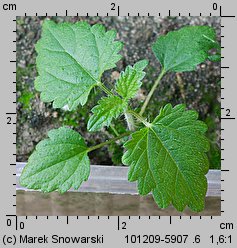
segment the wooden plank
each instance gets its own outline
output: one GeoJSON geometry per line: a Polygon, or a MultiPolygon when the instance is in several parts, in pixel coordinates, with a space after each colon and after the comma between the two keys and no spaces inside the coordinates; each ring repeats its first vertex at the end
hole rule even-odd
{"type": "MultiPolygon", "coordinates": [[[[91,171],[90,176],[88,181],[83,183],[78,191],[71,189],[68,191],[73,192],[98,192],[103,193],[124,194],[130,194],[134,195],[138,194],[137,191],[136,182],[128,182],[127,177],[128,167],[118,166],[111,166],[91,165],[91,171]]],[[[217,170],[209,170],[208,175],[207,173],[208,187],[207,196],[214,196],[221,197],[221,171],[217,170]]],[[[16,163],[16,190],[33,191],[22,187],[19,183],[19,179],[21,172],[24,167],[26,163],[16,163]]]]}

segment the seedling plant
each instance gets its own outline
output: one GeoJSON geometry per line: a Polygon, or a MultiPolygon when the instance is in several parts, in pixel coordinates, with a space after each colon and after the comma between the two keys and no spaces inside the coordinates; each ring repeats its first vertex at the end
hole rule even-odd
{"type": "Polygon", "coordinates": [[[53,102],[53,108],[67,108],[72,111],[80,105],[85,105],[92,89],[96,87],[105,93],[96,106],[92,108],[90,117],[87,126],[89,132],[94,132],[110,126],[117,118],[125,117],[127,124],[127,132],[117,134],[113,139],[88,148],[82,136],[77,132],[67,127],[63,127],[49,131],[48,138],[38,143],[20,177],[20,183],[27,188],[39,190],[46,192],[58,191],[62,194],[72,187],[77,190],[82,183],[88,179],[90,172],[90,164],[88,153],[117,141],[127,139],[124,145],[123,165],[129,165],[128,181],[137,181],[137,187],[140,195],[146,195],[151,192],[155,201],[159,207],[166,208],[171,204],[179,211],[183,211],[187,205],[191,210],[198,212],[204,210],[205,197],[207,189],[207,180],[205,176],[209,168],[207,153],[209,149],[209,143],[205,135],[207,128],[206,124],[198,119],[198,113],[194,110],[187,110],[184,104],[173,106],[169,103],[157,111],[157,116],[151,121],[146,118],[146,109],[163,76],[169,73],[185,72],[195,70],[198,65],[208,60],[216,62],[220,60],[220,46],[217,42],[214,29],[208,26],[187,26],[159,37],[152,46],[152,50],[161,65],[161,71],[139,110],[131,108],[129,103],[131,99],[135,97],[142,84],[148,60],[141,60],[132,65],[128,65],[121,73],[114,86],[109,88],[102,82],[101,77],[105,71],[116,67],[116,63],[123,57],[119,53],[124,45],[120,41],[115,41],[116,31],[112,30],[106,31],[103,25],[97,24],[91,26],[86,22],[69,23],[65,22],[58,24],[50,20],[44,20],[41,39],[36,43],[36,50],[38,54],[36,61],[38,76],[35,81],[35,88],[41,92],[41,101],[46,102],[53,102]]]}

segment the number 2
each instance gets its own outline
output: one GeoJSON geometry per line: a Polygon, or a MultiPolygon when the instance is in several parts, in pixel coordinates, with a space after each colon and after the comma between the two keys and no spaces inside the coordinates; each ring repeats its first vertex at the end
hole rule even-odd
{"type": "Polygon", "coordinates": [[[115,3],[111,3],[111,10],[115,10],[115,3]]]}
{"type": "Polygon", "coordinates": [[[229,117],[230,117],[230,109],[226,109],[226,116],[229,117]]]}
{"type": "Polygon", "coordinates": [[[11,121],[11,117],[7,117],[7,124],[12,124],[11,121]]]}

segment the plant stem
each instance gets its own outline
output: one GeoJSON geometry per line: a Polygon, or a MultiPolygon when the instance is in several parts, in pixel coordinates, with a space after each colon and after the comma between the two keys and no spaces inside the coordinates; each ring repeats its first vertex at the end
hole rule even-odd
{"type": "Polygon", "coordinates": [[[135,129],[135,125],[134,120],[132,114],[129,113],[125,111],[124,113],[125,119],[127,123],[127,126],[130,131],[134,131],[135,129]]]}
{"type": "Polygon", "coordinates": [[[117,130],[116,129],[112,123],[110,126],[110,127],[116,136],[119,136],[119,134],[117,130]]]}
{"type": "Polygon", "coordinates": [[[132,110],[129,110],[126,112],[134,116],[141,122],[146,126],[149,127],[151,126],[151,123],[147,122],[141,115],[132,110]]]}
{"type": "Polygon", "coordinates": [[[113,94],[102,82],[98,82],[97,85],[99,87],[108,95],[113,95],[113,94]]]}
{"type": "Polygon", "coordinates": [[[131,132],[126,132],[122,134],[121,135],[110,140],[99,144],[91,147],[89,147],[87,151],[90,152],[94,150],[98,149],[106,145],[108,145],[118,140],[131,134],[131,132]]]}
{"type": "Polygon", "coordinates": [[[155,82],[146,98],[144,103],[143,104],[143,105],[139,114],[142,116],[145,111],[146,108],[154,92],[162,78],[166,72],[163,68],[162,70],[155,82]]]}

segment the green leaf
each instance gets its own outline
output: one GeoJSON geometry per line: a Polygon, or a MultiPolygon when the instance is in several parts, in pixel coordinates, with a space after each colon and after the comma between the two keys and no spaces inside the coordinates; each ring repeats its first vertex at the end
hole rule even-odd
{"type": "Polygon", "coordinates": [[[152,49],[155,55],[160,62],[164,70],[167,71],[179,72],[195,70],[196,65],[202,63],[209,58],[209,51],[214,48],[219,49],[219,45],[216,41],[216,35],[214,29],[208,26],[188,26],[175,31],[170,32],[166,35],[160,36],[154,44],[153,43],[152,49]]]}
{"type": "Polygon", "coordinates": [[[30,102],[34,95],[33,93],[26,91],[24,93],[23,91],[21,95],[18,99],[18,102],[22,103],[23,107],[23,109],[31,109],[30,102]]]}
{"type": "Polygon", "coordinates": [[[39,189],[45,192],[49,192],[57,190],[61,193],[65,192],[72,187],[75,189],[79,188],[82,182],[87,180],[90,172],[90,164],[87,152],[87,147],[83,139],[80,134],[66,127],[60,127],[62,128],[52,130],[48,133],[49,139],[42,140],[36,147],[36,149],[30,157],[28,162],[21,175],[20,180],[20,184],[30,189],[39,189]]]}
{"type": "Polygon", "coordinates": [[[92,111],[93,115],[90,117],[88,122],[87,127],[89,131],[96,131],[100,129],[104,126],[109,126],[113,118],[118,118],[119,115],[124,111],[127,106],[128,102],[124,100],[117,96],[109,96],[101,99],[95,107],[93,107],[92,111]]]}
{"type": "Polygon", "coordinates": [[[212,55],[210,55],[209,54],[208,59],[213,62],[217,62],[221,61],[221,54],[216,54],[212,55]]]}
{"type": "Polygon", "coordinates": [[[38,54],[36,62],[39,75],[35,82],[36,89],[41,92],[41,97],[42,101],[47,102],[53,101],[53,108],[60,108],[68,104],[70,110],[74,108],[79,104],[84,105],[92,88],[97,85],[104,71],[115,67],[121,56],[118,52],[122,49],[122,43],[114,40],[116,36],[116,32],[112,30],[107,33],[102,25],[97,24],[91,27],[87,22],[78,22],[74,24],[70,23],[63,23],[57,24],[52,21],[46,20],[43,24],[42,36],[36,45],[36,50],[38,54]]]}
{"type": "Polygon", "coordinates": [[[205,175],[208,171],[208,161],[206,153],[209,149],[209,144],[208,140],[204,135],[207,128],[205,124],[197,119],[199,115],[194,111],[185,111],[185,105],[177,105],[174,108],[169,104],[160,110],[160,114],[155,119],[149,128],[147,127],[136,132],[132,135],[132,139],[125,143],[126,152],[123,156],[122,160],[125,165],[130,165],[128,177],[130,181],[138,180],[138,189],[140,194],[145,195],[151,191],[156,202],[161,208],[167,208],[171,202],[177,210],[182,211],[187,204],[193,211],[199,211],[203,210],[206,191],[207,189],[207,181],[205,175]]]}
{"type": "Polygon", "coordinates": [[[124,72],[121,72],[120,76],[116,84],[116,90],[119,95],[126,99],[130,99],[134,97],[141,86],[141,81],[144,77],[145,75],[144,68],[147,66],[148,62],[149,61],[143,60],[140,61],[133,65],[133,67],[129,65],[130,66],[127,66],[124,72]]]}

